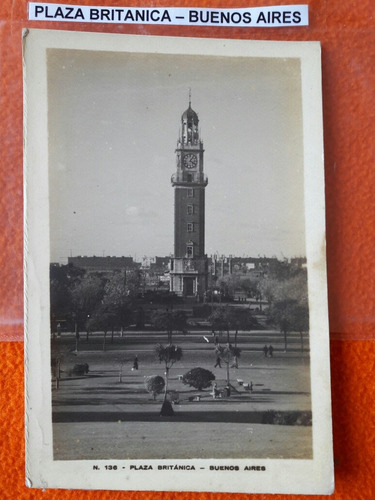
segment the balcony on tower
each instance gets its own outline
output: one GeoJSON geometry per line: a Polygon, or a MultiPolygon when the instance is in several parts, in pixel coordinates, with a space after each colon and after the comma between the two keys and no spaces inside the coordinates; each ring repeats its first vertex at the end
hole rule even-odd
{"type": "Polygon", "coordinates": [[[181,185],[187,186],[191,185],[194,186],[203,187],[207,186],[208,182],[208,177],[203,174],[204,173],[196,172],[192,173],[192,172],[179,171],[171,175],[171,179],[172,187],[181,185]]]}
{"type": "Polygon", "coordinates": [[[194,142],[184,142],[182,137],[180,137],[177,141],[177,146],[176,151],[182,150],[186,151],[190,149],[196,151],[197,149],[202,150],[203,150],[203,141],[198,138],[198,140],[194,142]]]}

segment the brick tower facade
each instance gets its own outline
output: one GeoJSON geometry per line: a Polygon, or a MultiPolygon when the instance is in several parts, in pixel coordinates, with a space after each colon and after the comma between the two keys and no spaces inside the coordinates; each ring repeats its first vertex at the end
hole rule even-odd
{"type": "Polygon", "coordinates": [[[174,191],[174,256],[171,260],[170,281],[170,289],[178,295],[186,297],[194,297],[201,301],[207,289],[208,263],[205,253],[205,191],[208,181],[204,174],[204,151],[198,126],[199,121],[198,116],[191,106],[191,99],[189,95],[189,107],[183,114],[181,118],[181,131],[176,150],[177,170],[171,180],[174,191]]]}

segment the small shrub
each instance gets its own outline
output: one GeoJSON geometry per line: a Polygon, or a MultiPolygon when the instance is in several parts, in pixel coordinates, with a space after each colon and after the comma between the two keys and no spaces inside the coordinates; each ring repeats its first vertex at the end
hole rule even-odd
{"type": "Polygon", "coordinates": [[[276,412],[273,410],[267,410],[267,411],[263,413],[262,420],[262,424],[274,424],[274,421],[276,412]]]}
{"type": "Polygon", "coordinates": [[[75,364],[72,370],[72,374],[75,375],[84,375],[88,373],[89,371],[89,365],[86,363],[82,364],[75,364]]]}
{"type": "Polygon", "coordinates": [[[165,386],[165,382],[163,377],[159,376],[149,376],[145,378],[145,386],[147,391],[153,395],[153,399],[155,400],[157,395],[163,392],[165,386]]]}
{"type": "Polygon", "coordinates": [[[212,310],[211,306],[204,304],[205,305],[193,306],[193,317],[196,318],[208,318],[212,312],[212,310]]]}
{"type": "Polygon", "coordinates": [[[305,411],[307,412],[302,412],[298,417],[295,423],[295,425],[310,426],[312,426],[312,413],[309,411],[305,411]]]}
{"type": "Polygon", "coordinates": [[[264,412],[262,418],[262,423],[264,424],[302,426],[312,426],[312,413],[308,411],[304,412],[295,411],[285,412],[277,411],[273,410],[269,410],[264,412]]]}
{"type": "Polygon", "coordinates": [[[295,413],[276,412],[274,418],[274,424],[277,425],[294,425],[295,417],[295,413]]]}
{"type": "Polygon", "coordinates": [[[215,375],[210,371],[203,368],[197,367],[199,368],[194,368],[185,374],[182,378],[183,383],[199,390],[210,387],[212,381],[215,380],[215,375]]]}

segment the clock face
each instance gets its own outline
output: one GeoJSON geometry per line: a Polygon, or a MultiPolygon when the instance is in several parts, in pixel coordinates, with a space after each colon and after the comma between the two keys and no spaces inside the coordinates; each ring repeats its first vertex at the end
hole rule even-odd
{"type": "Polygon", "coordinates": [[[188,169],[192,169],[196,168],[198,161],[197,156],[194,154],[185,154],[183,160],[184,167],[188,169]]]}

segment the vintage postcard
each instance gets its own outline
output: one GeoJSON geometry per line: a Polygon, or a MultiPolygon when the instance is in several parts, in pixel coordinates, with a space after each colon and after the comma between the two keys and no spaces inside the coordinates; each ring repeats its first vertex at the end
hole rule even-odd
{"type": "Polygon", "coordinates": [[[24,32],[25,175],[25,252],[26,480],[30,487],[57,488],[328,494],[333,491],[328,325],[325,259],[325,219],[320,44],[316,42],[269,42],[28,30],[24,32]]]}

